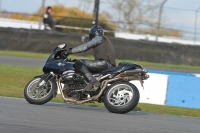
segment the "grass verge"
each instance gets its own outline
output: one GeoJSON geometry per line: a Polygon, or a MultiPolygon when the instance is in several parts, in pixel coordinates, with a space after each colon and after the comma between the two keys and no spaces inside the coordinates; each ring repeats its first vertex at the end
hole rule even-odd
{"type": "MultiPolygon", "coordinates": [[[[117,60],[116,62],[118,63],[126,61],[127,62],[133,62],[138,64],[142,64],[140,65],[148,67],[166,68],[176,69],[189,70],[200,70],[200,67],[199,66],[195,66],[179,65],[170,64],[158,63],[146,62],[142,61],[126,60],[117,60]]],[[[44,53],[35,53],[31,52],[17,51],[0,51],[0,55],[9,56],[23,57],[38,58],[43,58],[47,59],[47,57],[51,54],[49,53],[50,54],[44,53]]],[[[91,56],[84,56],[86,57],[74,55],[70,55],[70,58],[75,59],[80,58],[84,58],[93,59],[93,57],[91,56]]]]}
{"type": "MultiPolygon", "coordinates": [[[[24,88],[28,81],[32,79],[35,76],[42,73],[42,68],[40,67],[17,66],[16,66],[2,65],[0,67],[0,96],[4,96],[13,97],[23,98],[23,92],[24,88]]],[[[141,104],[141,103],[133,110],[137,111],[150,112],[164,114],[168,114],[185,116],[189,116],[200,117],[200,109],[195,109],[187,108],[175,107],[165,106],[146,104],[141,104]]],[[[103,107],[105,106],[101,103],[94,102],[96,104],[90,103],[83,104],[85,105],[99,107],[103,107]]],[[[59,102],[64,102],[59,94],[57,97],[52,100],[52,101],[59,102]]]]}

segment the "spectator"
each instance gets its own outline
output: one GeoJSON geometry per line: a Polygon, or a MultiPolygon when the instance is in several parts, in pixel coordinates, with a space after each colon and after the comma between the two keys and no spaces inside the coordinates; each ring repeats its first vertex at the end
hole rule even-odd
{"type": "Polygon", "coordinates": [[[46,14],[45,12],[43,19],[43,22],[45,26],[45,29],[51,30],[54,26],[54,21],[51,15],[52,9],[49,5],[46,10],[46,14]]]}

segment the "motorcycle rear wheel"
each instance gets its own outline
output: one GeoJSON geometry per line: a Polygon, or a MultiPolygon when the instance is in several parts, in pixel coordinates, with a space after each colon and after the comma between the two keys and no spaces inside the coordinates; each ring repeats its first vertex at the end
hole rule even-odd
{"type": "Polygon", "coordinates": [[[111,112],[114,113],[118,113],[123,114],[128,112],[134,109],[137,105],[139,101],[139,96],[140,98],[139,92],[136,86],[128,82],[126,82],[122,81],[124,82],[119,82],[115,83],[108,88],[104,96],[104,104],[107,109],[111,112]]]}
{"type": "Polygon", "coordinates": [[[44,86],[37,88],[37,85],[41,78],[40,77],[36,77],[38,78],[35,78],[28,82],[24,90],[24,96],[28,103],[29,102],[31,104],[35,104],[40,105],[44,104],[50,101],[53,97],[53,89],[56,89],[57,87],[57,85],[54,79],[47,81],[44,86]]]}

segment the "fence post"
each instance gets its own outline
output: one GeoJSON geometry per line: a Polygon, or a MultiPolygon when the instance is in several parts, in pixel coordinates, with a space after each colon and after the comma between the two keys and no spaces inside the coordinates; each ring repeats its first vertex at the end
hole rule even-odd
{"type": "Polygon", "coordinates": [[[98,20],[99,6],[99,1],[101,0],[95,0],[94,10],[93,17],[92,25],[98,25],[98,20]]]}
{"type": "Polygon", "coordinates": [[[119,14],[119,15],[117,27],[119,28],[117,28],[119,33],[120,31],[120,26],[121,14],[121,7],[122,7],[124,2],[126,1],[125,0],[121,1],[120,5],[119,14]]]}
{"type": "Polygon", "coordinates": [[[39,26],[39,30],[41,30],[42,21],[43,21],[44,10],[45,0],[42,0],[42,2],[40,14],[39,26]]]}
{"type": "Polygon", "coordinates": [[[0,0],[0,13],[2,9],[2,1],[4,0],[0,0]]]}
{"type": "Polygon", "coordinates": [[[160,28],[161,20],[163,7],[164,5],[167,1],[168,0],[164,0],[161,4],[159,11],[158,22],[156,33],[156,41],[158,41],[159,32],[160,28]]]}
{"type": "Polygon", "coordinates": [[[195,44],[196,40],[197,28],[198,16],[198,11],[200,10],[200,6],[195,12],[195,29],[194,42],[195,44]]]}

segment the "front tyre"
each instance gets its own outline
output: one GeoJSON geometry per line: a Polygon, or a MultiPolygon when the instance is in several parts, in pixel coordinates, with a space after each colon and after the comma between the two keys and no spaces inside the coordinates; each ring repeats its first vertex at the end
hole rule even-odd
{"type": "Polygon", "coordinates": [[[57,90],[57,85],[54,79],[46,81],[48,82],[46,83],[42,86],[38,88],[37,85],[41,78],[39,77],[37,77],[28,82],[24,90],[24,96],[27,101],[31,104],[35,104],[40,105],[47,103],[49,101],[53,98],[53,94],[54,90],[53,89],[57,90]]]}
{"type": "Polygon", "coordinates": [[[111,112],[114,113],[118,113],[123,114],[128,112],[134,109],[137,105],[139,101],[139,92],[136,86],[128,82],[118,82],[110,86],[109,87],[105,94],[104,99],[104,104],[107,109],[111,112]]]}

